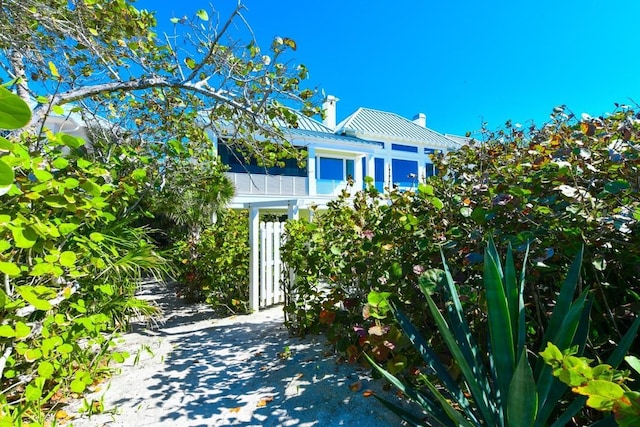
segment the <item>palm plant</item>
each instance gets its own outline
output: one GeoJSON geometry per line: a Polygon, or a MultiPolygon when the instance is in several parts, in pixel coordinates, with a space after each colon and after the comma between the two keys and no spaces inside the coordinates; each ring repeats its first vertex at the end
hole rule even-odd
{"type": "MultiPolygon", "coordinates": [[[[377,364],[372,358],[365,355],[375,370],[412,400],[418,403],[429,416],[428,422],[378,396],[380,401],[412,425],[475,426],[479,425],[502,426],[555,426],[565,426],[583,406],[586,399],[576,399],[559,414],[559,403],[568,388],[553,376],[551,368],[540,357],[532,366],[533,356],[528,347],[525,316],[524,295],[526,255],[519,278],[514,265],[513,254],[510,246],[503,267],[494,244],[491,239],[485,252],[484,271],[484,288],[486,300],[488,339],[486,356],[484,356],[467,321],[452,277],[443,255],[444,271],[439,270],[439,281],[445,302],[446,318],[432,298],[433,287],[426,273],[420,280],[420,286],[439,331],[461,374],[461,382],[456,381],[433,349],[397,305],[391,301],[390,306],[397,321],[431,371],[431,377],[422,376],[425,388],[408,385],[377,364]]],[[[553,311],[549,319],[542,343],[553,342],[561,348],[576,347],[578,356],[583,354],[588,335],[589,317],[592,301],[587,288],[574,300],[582,262],[582,250],[576,257],[561,288],[553,311]]],[[[607,362],[615,368],[629,348],[640,325],[638,319],[623,338],[607,362]]]]}

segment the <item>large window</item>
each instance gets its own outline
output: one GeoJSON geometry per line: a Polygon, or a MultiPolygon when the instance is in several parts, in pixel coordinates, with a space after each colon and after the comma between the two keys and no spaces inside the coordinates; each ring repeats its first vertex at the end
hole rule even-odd
{"type": "Polygon", "coordinates": [[[384,158],[374,158],[374,166],[375,170],[374,177],[375,187],[378,191],[382,192],[384,189],[384,179],[385,174],[384,165],[384,158]]]}
{"type": "Polygon", "coordinates": [[[344,181],[348,178],[355,178],[355,165],[354,160],[328,157],[318,157],[317,168],[317,179],[323,180],[340,181],[344,181]]]}
{"type": "MultiPolygon", "coordinates": [[[[299,167],[297,159],[287,159],[283,160],[284,165],[277,167],[270,167],[260,166],[256,158],[248,158],[221,142],[218,147],[218,154],[224,164],[229,166],[230,172],[241,173],[293,176],[306,177],[308,173],[306,165],[299,167]]],[[[304,148],[297,148],[300,150],[307,150],[304,148]]]]}
{"type": "Polygon", "coordinates": [[[418,172],[418,162],[416,161],[397,159],[392,159],[392,183],[404,187],[414,186],[417,184],[418,172]]]}

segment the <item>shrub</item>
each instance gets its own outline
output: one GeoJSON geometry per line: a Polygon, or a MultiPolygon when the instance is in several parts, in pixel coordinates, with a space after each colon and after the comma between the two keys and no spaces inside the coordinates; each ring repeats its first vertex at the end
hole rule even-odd
{"type": "MultiPolygon", "coordinates": [[[[492,240],[485,253],[483,296],[486,302],[486,333],[472,329],[466,318],[454,281],[443,257],[444,270],[426,274],[420,278],[420,287],[428,302],[428,307],[453,362],[451,366],[444,365],[429,340],[422,337],[397,304],[391,303],[378,313],[383,315],[390,310],[423,359],[426,373],[418,375],[419,384],[413,385],[405,382],[376,363],[371,356],[366,357],[377,371],[409,397],[420,404],[429,417],[425,422],[381,398],[382,402],[407,421],[415,425],[429,425],[432,420],[441,425],[462,426],[484,425],[501,426],[565,426],[585,403],[581,399],[561,409],[559,403],[567,390],[554,377],[554,373],[542,358],[531,364],[528,350],[538,345],[527,338],[524,301],[525,277],[524,269],[518,280],[510,248],[503,268],[492,240]],[[444,309],[438,309],[433,297],[434,293],[442,294],[444,309]],[[459,372],[461,377],[458,381],[451,375],[452,370],[459,372]],[[482,343],[485,337],[488,341],[485,348],[482,343]]],[[[557,302],[553,308],[543,340],[558,342],[563,346],[572,346],[575,353],[582,354],[586,346],[591,302],[588,290],[581,292],[579,297],[572,300],[578,285],[582,258],[581,252],[574,262],[560,291],[557,302]]],[[[619,345],[610,363],[615,366],[620,363],[621,357],[628,349],[640,325],[638,318],[619,345]]]]}
{"type": "Polygon", "coordinates": [[[393,188],[381,194],[370,187],[354,194],[347,193],[314,216],[314,222],[291,224],[283,258],[296,272],[295,282],[288,285],[292,296],[287,305],[289,327],[299,332],[327,325],[322,319],[334,319],[328,329],[339,332],[345,342],[358,343],[352,327],[365,321],[360,312],[370,291],[393,292],[400,300],[413,301],[415,308],[407,308],[407,315],[424,332],[432,326],[419,317],[424,300],[416,285],[418,272],[438,265],[441,250],[455,270],[451,272],[456,282],[466,284],[460,291],[466,312],[481,312],[483,308],[481,270],[483,262],[482,241],[491,234],[499,244],[512,243],[516,264],[523,264],[523,247],[530,247],[531,270],[527,298],[529,333],[542,340],[540,332],[546,328],[545,314],[553,304],[561,274],[584,244],[583,278],[592,285],[595,298],[591,338],[595,349],[608,353],[640,309],[640,292],[638,288],[640,252],[638,226],[640,208],[638,172],[640,123],[634,111],[625,107],[606,117],[594,118],[586,116],[578,119],[561,108],[556,110],[550,123],[538,129],[523,130],[508,123],[505,130],[486,134],[486,143],[473,142],[457,151],[434,157],[439,174],[420,184],[415,192],[401,192],[393,188]]]}
{"type": "Polygon", "coordinates": [[[180,259],[179,293],[188,300],[195,301],[205,301],[214,307],[220,309],[226,313],[248,312],[249,286],[249,250],[248,215],[246,211],[235,211],[228,208],[219,214],[216,224],[204,229],[193,251],[186,240],[178,242],[175,248],[175,256],[180,259]]]}

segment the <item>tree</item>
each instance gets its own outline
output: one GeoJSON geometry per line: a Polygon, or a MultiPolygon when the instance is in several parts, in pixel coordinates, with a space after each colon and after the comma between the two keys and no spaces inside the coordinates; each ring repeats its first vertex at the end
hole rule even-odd
{"type": "Polygon", "coordinates": [[[31,127],[39,130],[49,112],[64,113],[62,106],[72,104],[88,123],[101,130],[110,129],[112,140],[134,145],[164,160],[168,141],[173,140],[197,145],[210,144],[205,127],[216,125],[232,144],[269,164],[277,162],[281,155],[292,155],[290,144],[266,144],[258,142],[275,139],[284,143],[276,123],[295,126],[297,116],[291,112],[290,106],[310,115],[317,113],[314,91],[301,88],[301,82],[308,76],[305,66],[281,61],[288,50],[297,48],[293,40],[277,37],[266,52],[262,53],[242,15],[244,7],[240,0],[227,20],[215,19],[204,10],[199,10],[192,19],[173,19],[175,34],[159,36],[155,31],[157,23],[153,12],[135,9],[133,0],[5,0],[0,3],[0,64],[23,100],[37,100],[31,127]],[[241,44],[240,34],[231,34],[238,20],[252,39],[247,43],[241,44]]]}

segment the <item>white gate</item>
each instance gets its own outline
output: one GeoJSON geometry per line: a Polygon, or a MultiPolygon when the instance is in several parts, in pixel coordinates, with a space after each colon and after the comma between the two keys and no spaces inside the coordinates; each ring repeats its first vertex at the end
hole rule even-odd
{"type": "Polygon", "coordinates": [[[285,222],[260,222],[259,231],[260,250],[259,287],[259,307],[263,308],[284,302],[284,293],[282,287],[282,265],[280,257],[280,248],[284,231],[285,222]]]}

